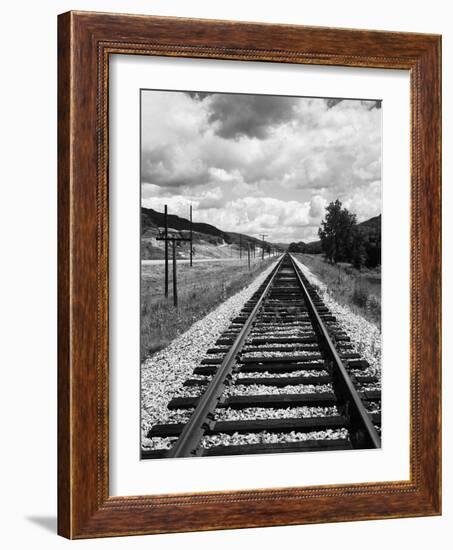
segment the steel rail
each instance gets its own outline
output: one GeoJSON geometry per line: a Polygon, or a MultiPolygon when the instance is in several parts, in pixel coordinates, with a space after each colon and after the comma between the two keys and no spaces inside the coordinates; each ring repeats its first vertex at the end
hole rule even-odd
{"type": "Polygon", "coordinates": [[[242,328],[239,332],[229,350],[198,403],[192,415],[182,431],[178,439],[168,452],[167,457],[187,457],[196,454],[199,443],[203,435],[209,421],[208,414],[214,410],[215,406],[221,395],[226,379],[232,368],[236,355],[241,349],[252,327],[253,322],[272,284],[285,256],[284,254],[276,265],[266,286],[242,328]]]}
{"type": "Polygon", "coordinates": [[[339,392],[339,403],[343,402],[345,409],[345,414],[349,417],[350,427],[349,429],[351,442],[354,448],[381,448],[381,440],[348,374],[324,324],[314,304],[303,280],[301,276],[300,269],[291,254],[289,255],[302,290],[314,324],[318,329],[318,331],[325,345],[325,350],[332,364],[332,374],[334,377],[334,382],[339,392]]]}

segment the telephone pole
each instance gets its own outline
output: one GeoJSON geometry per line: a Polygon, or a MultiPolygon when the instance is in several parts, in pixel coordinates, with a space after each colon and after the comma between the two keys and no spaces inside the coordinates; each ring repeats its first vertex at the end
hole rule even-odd
{"type": "Polygon", "coordinates": [[[192,222],[192,205],[190,205],[190,267],[192,267],[193,263],[192,264],[193,254],[193,247],[192,245],[193,241],[192,222]]]}
{"type": "Polygon", "coordinates": [[[177,284],[177,278],[176,257],[176,240],[172,238],[172,249],[173,271],[173,292],[174,306],[177,307],[178,305],[177,284]]]}
{"type": "Polygon", "coordinates": [[[164,206],[164,220],[165,226],[162,232],[159,227],[159,234],[156,240],[165,242],[165,296],[168,297],[168,265],[169,261],[168,254],[168,246],[170,241],[172,244],[173,276],[173,298],[174,306],[178,307],[177,278],[177,268],[176,247],[178,242],[185,241],[191,241],[191,237],[184,237],[178,232],[173,232],[173,234],[169,236],[168,231],[168,212],[167,205],[164,206]]]}
{"type": "Polygon", "coordinates": [[[164,210],[164,227],[165,227],[164,231],[165,253],[165,297],[168,297],[168,214],[167,205],[165,205],[164,210]]]}

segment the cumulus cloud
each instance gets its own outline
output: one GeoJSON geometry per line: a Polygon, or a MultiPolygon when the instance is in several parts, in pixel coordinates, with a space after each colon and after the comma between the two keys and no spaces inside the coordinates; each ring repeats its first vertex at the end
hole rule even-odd
{"type": "Polygon", "coordinates": [[[253,234],[263,231],[272,235],[273,240],[304,240],[317,237],[317,228],[324,215],[324,207],[337,197],[362,220],[381,212],[381,102],[360,100],[337,100],[197,92],[168,92],[148,91],[142,93],[142,139],[141,172],[143,205],[158,209],[167,203],[171,212],[186,216],[190,201],[194,206],[194,215],[198,221],[212,223],[225,230],[235,230],[253,234]]]}
{"type": "Polygon", "coordinates": [[[188,91],[187,90],[186,94],[193,99],[197,100],[202,101],[208,97],[213,96],[212,92],[189,91],[188,91]]]}
{"type": "Polygon", "coordinates": [[[314,195],[310,202],[310,207],[309,214],[312,219],[319,219],[323,217],[325,212],[325,208],[327,205],[326,199],[319,195],[314,195]]]}
{"type": "Polygon", "coordinates": [[[215,94],[210,97],[209,106],[209,121],[213,123],[215,133],[224,138],[238,138],[244,136],[261,139],[266,138],[275,126],[288,122],[293,118],[295,108],[298,104],[299,98],[290,97],[255,95],[227,94],[215,94]]]}

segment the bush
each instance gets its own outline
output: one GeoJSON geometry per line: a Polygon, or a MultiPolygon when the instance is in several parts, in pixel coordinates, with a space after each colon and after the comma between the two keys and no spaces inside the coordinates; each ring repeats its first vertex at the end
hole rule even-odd
{"type": "Polygon", "coordinates": [[[353,289],[352,299],[353,303],[359,307],[364,308],[367,306],[368,299],[369,295],[368,290],[365,286],[360,283],[356,281],[354,285],[354,291],[353,289]]]}
{"type": "Polygon", "coordinates": [[[376,318],[380,320],[381,310],[381,305],[380,301],[377,297],[372,294],[371,294],[368,299],[367,308],[369,313],[376,318]]]}

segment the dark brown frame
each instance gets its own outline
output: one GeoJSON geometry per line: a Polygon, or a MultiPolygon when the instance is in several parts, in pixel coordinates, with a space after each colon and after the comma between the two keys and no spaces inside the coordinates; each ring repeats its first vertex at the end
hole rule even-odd
{"type": "Polygon", "coordinates": [[[233,528],[432,515],[441,514],[441,390],[440,365],[441,343],[440,323],[441,285],[441,118],[441,38],[435,35],[340,29],[79,12],[70,12],[59,16],[58,138],[59,226],[59,300],[58,397],[59,403],[58,532],[67,538],[76,538],[233,528]],[[125,497],[110,497],[108,490],[108,82],[108,62],[110,54],[133,54],[385,68],[410,70],[411,88],[411,423],[410,481],[207,493],[125,497]]]}

